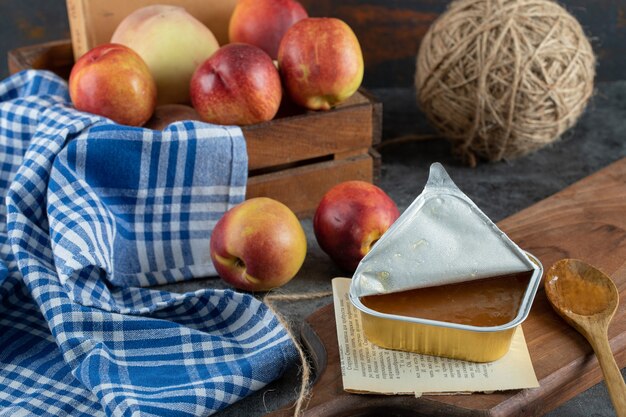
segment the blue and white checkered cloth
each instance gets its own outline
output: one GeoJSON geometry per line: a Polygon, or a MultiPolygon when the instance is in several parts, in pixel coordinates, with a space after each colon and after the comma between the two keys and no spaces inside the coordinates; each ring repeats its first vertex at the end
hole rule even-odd
{"type": "Polygon", "coordinates": [[[244,139],[240,130],[194,122],[178,122],[161,131],[117,125],[104,118],[75,111],[70,104],[66,83],[51,73],[32,70],[16,74],[0,84],[0,416],[206,416],[260,388],[278,377],[296,357],[294,346],[274,315],[253,296],[232,291],[208,289],[180,295],[141,287],[214,274],[209,255],[209,237],[215,223],[226,210],[244,199],[247,163],[244,139]]]}

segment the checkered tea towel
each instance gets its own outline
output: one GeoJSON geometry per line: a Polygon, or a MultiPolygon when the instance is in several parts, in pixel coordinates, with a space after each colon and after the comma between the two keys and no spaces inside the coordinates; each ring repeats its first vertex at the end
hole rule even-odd
{"type": "Polygon", "coordinates": [[[296,356],[295,349],[276,317],[254,297],[233,291],[208,289],[182,295],[140,287],[183,280],[214,273],[209,256],[209,237],[214,224],[227,209],[244,199],[247,157],[241,130],[193,122],[178,122],[161,131],[120,126],[107,119],[75,111],[71,106],[65,82],[51,73],[31,70],[17,74],[0,83],[0,402],[0,416],[207,416],[275,380],[296,356]]]}

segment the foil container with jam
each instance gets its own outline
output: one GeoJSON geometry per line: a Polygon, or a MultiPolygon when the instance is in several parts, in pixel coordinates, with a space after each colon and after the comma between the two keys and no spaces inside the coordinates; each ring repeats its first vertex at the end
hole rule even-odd
{"type": "MultiPolygon", "coordinates": [[[[436,163],[431,166],[429,178],[424,190],[365,256],[355,271],[350,288],[350,301],[360,312],[364,334],[368,340],[381,347],[478,362],[488,362],[500,358],[508,351],[513,334],[528,315],[543,273],[542,265],[535,257],[521,249],[502,232],[452,181],[441,164],[436,163]],[[467,313],[467,317],[482,317],[486,314],[505,318],[506,322],[495,325],[484,322],[457,322],[440,320],[436,308],[423,316],[404,315],[370,307],[364,300],[387,299],[386,304],[393,304],[395,295],[399,304],[412,302],[410,291],[429,291],[440,288],[447,303],[442,308],[467,313]],[[494,309],[498,300],[480,288],[508,288],[511,277],[525,277],[513,310],[506,316],[494,309]],[[460,299],[486,300],[476,305],[464,305],[451,297],[452,293],[460,295],[460,299]]],[[[428,304],[432,300],[422,298],[421,304],[428,304]]]]}

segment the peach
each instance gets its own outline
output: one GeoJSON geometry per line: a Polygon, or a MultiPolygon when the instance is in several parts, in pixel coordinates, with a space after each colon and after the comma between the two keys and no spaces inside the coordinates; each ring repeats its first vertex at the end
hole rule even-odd
{"type": "Polygon", "coordinates": [[[223,280],[236,288],[249,291],[264,291],[284,285],[294,277],[301,267],[305,258],[307,246],[305,234],[299,221],[291,210],[283,204],[270,198],[260,197],[247,200],[229,210],[218,222],[213,230],[210,242],[210,255],[217,272],[223,280]]]}
{"type": "Polygon", "coordinates": [[[147,66],[138,54],[126,46],[115,44],[105,44],[90,50],[77,61],[72,68],[69,79],[69,91],[72,102],[77,109],[110,118],[117,123],[132,126],[141,126],[151,117],[156,105],[156,85],[147,66]]]}
{"type": "Polygon", "coordinates": [[[347,181],[332,187],[323,197],[316,210],[313,221],[314,231],[316,239],[321,248],[331,257],[335,263],[348,272],[353,272],[361,260],[399,216],[399,211],[395,203],[382,189],[364,181],[347,181]]]}
{"type": "Polygon", "coordinates": [[[194,70],[218,49],[219,45],[210,29],[187,12],[184,8],[166,5],[153,5],[138,9],[126,17],[117,27],[110,41],[123,44],[135,50],[146,62],[156,82],[158,91],[158,104],[189,103],[189,83],[194,70]]]}
{"type": "Polygon", "coordinates": [[[300,3],[294,0],[239,0],[229,21],[229,42],[246,43],[254,45],[264,50],[272,59],[276,59],[280,42],[286,31],[296,22],[308,17],[307,12],[300,3]]]}
{"type": "Polygon", "coordinates": [[[248,125],[270,120],[275,116],[280,105],[282,94],[282,88],[279,74],[270,57],[260,49],[252,45],[235,43],[227,45],[221,48],[210,58],[200,65],[193,75],[190,84],[191,99],[194,108],[206,122],[225,125],[248,125]]]}
{"type": "Polygon", "coordinates": [[[296,23],[286,32],[280,44],[278,55],[278,63],[285,87],[294,102],[309,109],[316,110],[327,110],[344,101],[355,93],[361,84],[364,71],[364,64],[360,45],[356,36],[350,27],[344,22],[335,18],[307,18],[296,23]]]}

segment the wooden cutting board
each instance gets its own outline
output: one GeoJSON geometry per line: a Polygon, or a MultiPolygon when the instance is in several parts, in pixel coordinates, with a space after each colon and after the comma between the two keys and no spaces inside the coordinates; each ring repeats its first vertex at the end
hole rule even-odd
{"type": "MultiPolygon", "coordinates": [[[[551,308],[541,285],[528,318],[522,325],[540,388],[483,394],[420,397],[347,394],[343,391],[333,305],[329,305],[311,314],[302,328],[302,338],[311,355],[317,374],[308,408],[304,417],[384,416],[389,417],[420,416],[472,416],[525,417],[542,415],[602,380],[602,375],[596,359],[586,340],[566,324],[551,308]]],[[[538,257],[546,270],[556,261],[563,258],[580,258],[596,266],[613,278],[620,292],[621,302],[609,330],[610,343],[620,369],[626,366],[626,158],[534,205],[502,221],[498,225],[521,247],[538,257]]],[[[286,409],[269,414],[274,417],[292,415],[293,409],[286,409]]]]}

